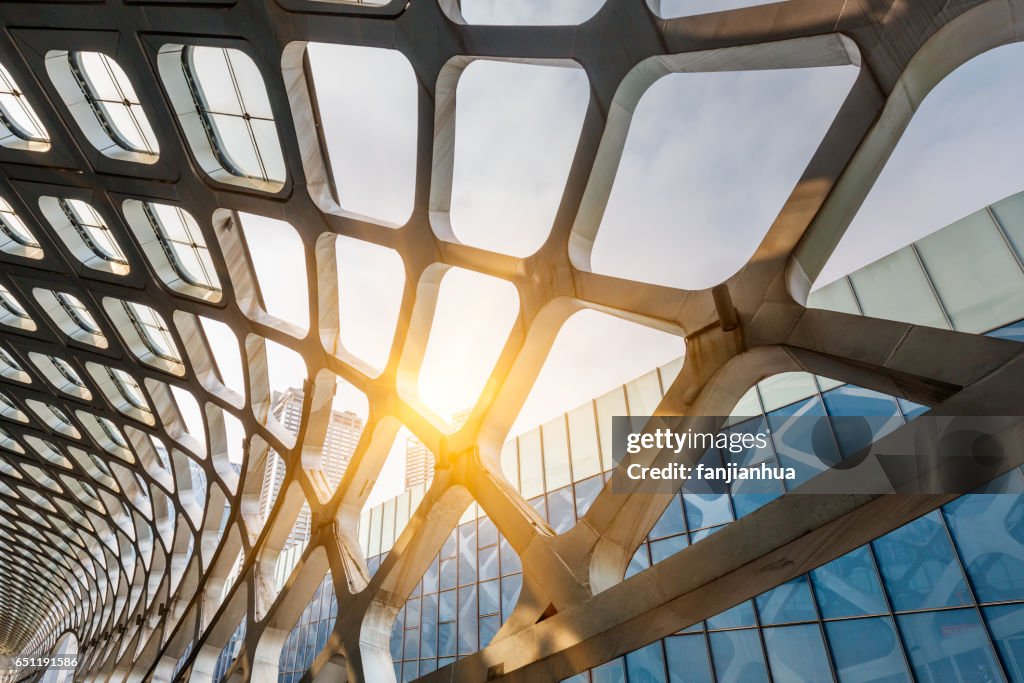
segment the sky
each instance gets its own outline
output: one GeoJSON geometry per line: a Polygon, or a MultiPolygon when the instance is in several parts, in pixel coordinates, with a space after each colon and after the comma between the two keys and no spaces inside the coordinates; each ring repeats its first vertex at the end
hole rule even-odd
{"type": "MultiPolygon", "coordinates": [[[[708,287],[736,272],[756,248],[816,148],[857,74],[853,66],[782,71],[672,75],[657,81],[639,102],[593,253],[594,271],[680,287],[708,287]]],[[[928,97],[819,280],[819,285],[860,267],[995,200],[1024,188],[1024,163],[1015,151],[1024,148],[1024,118],[1005,114],[1024,108],[1024,45],[994,50],[955,72],[928,97]]],[[[466,69],[458,86],[452,218],[454,234],[467,243],[517,256],[529,255],[543,243],[555,215],[589,94],[585,73],[581,69],[479,61],[466,69]]],[[[415,81],[407,61],[392,51],[312,45],[309,54],[342,209],[394,227],[408,218],[415,179],[415,81]]],[[[493,366],[518,311],[518,296],[510,283],[454,268],[444,276],[417,390],[420,399],[444,418],[472,406],[493,366]]],[[[563,327],[511,433],[520,433],[683,354],[681,338],[588,310],[574,315],[563,327]]],[[[405,276],[398,253],[342,237],[339,241],[341,340],[347,350],[378,370],[387,361],[405,276]]],[[[243,214],[243,226],[269,312],[304,329],[308,327],[303,253],[294,229],[279,221],[243,214]]],[[[274,389],[299,386],[307,370],[298,356],[279,346],[268,350],[274,389]]],[[[403,486],[405,430],[397,440],[369,504],[399,494],[403,486]]],[[[342,382],[334,406],[366,415],[366,397],[342,382]]],[[[491,4],[491,18],[524,8],[520,20],[537,20],[538,3],[491,4]]]]}

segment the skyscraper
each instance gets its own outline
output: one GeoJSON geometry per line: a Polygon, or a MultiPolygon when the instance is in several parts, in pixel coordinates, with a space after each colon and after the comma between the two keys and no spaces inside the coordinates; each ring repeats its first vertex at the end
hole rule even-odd
{"type": "MultiPolygon", "coordinates": [[[[332,411],[322,454],[321,468],[331,488],[337,487],[355,450],[364,426],[362,418],[351,411],[332,411]]],[[[290,388],[282,392],[274,392],[272,399],[272,413],[275,419],[291,433],[297,434],[301,419],[303,393],[300,389],[290,388]]],[[[277,453],[271,449],[267,457],[260,499],[260,513],[264,520],[268,517],[283,483],[286,465],[277,453]]],[[[310,535],[310,510],[305,504],[284,547],[304,544],[310,535]]]]}
{"type": "Polygon", "coordinates": [[[409,489],[429,481],[432,477],[434,459],[431,451],[418,438],[411,437],[407,440],[406,449],[405,478],[405,488],[409,489]]]}

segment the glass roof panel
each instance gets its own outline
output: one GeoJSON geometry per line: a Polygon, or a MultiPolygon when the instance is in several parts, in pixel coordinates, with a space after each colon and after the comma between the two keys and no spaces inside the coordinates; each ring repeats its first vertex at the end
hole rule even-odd
{"type": "Polygon", "coordinates": [[[0,63],[0,124],[7,128],[10,133],[24,140],[44,142],[49,140],[49,135],[25,96],[7,69],[0,63]]]}
{"type": "Polygon", "coordinates": [[[124,71],[117,62],[106,55],[98,52],[76,52],[69,55],[73,72],[96,117],[113,142],[126,150],[155,155],[158,151],[155,135],[132,85],[124,71]]]}

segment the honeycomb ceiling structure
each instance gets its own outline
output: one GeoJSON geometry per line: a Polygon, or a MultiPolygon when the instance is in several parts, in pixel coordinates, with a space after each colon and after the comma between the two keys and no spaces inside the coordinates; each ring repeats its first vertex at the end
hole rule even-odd
{"type": "MultiPolygon", "coordinates": [[[[328,571],[339,603],[338,622],[304,680],[393,681],[388,642],[394,617],[469,504],[477,501],[523,560],[524,587],[515,611],[490,645],[423,680],[559,680],[694,623],[813,568],[949,501],[949,494],[786,496],[630,580],[623,579],[630,556],[669,502],[667,495],[604,491],[573,530],[557,536],[501,475],[499,451],[563,322],[577,310],[595,310],[687,339],[684,367],[657,410],[665,414],[725,415],[754,382],[781,371],[806,370],[927,404],[935,414],[1013,415],[1024,385],[1024,357],[1013,342],[803,307],[806,295],[923,98],[946,74],[981,52],[1024,37],[1024,2],[1015,0],[794,0],[665,20],[643,0],[609,0],[578,25],[522,26],[471,25],[458,0],[393,0],[382,5],[326,0],[68,0],[0,3],[0,574],[0,653],[47,652],[69,630],[79,642],[81,681],[212,681],[215,661],[241,621],[246,633],[227,680],[275,681],[282,642],[328,571]],[[634,110],[643,92],[664,74],[802,68],[852,64],[859,74],[818,148],[751,258],[719,287],[692,292],[593,273],[590,256],[634,110]],[[552,229],[535,253],[512,256],[460,243],[450,225],[457,83],[475,59],[566,65],[584,70],[590,98],[552,229]],[[306,46],[310,41],[392,49],[407,58],[416,80],[415,194],[410,218],[396,227],[342,209],[327,153],[306,46]],[[453,432],[416,398],[415,385],[443,274],[456,267],[500,278],[514,286],[521,303],[512,330],[465,425],[453,432]],[[402,257],[405,283],[392,349],[379,375],[340,344],[335,239],[338,235],[393,249],[402,257]],[[433,450],[438,468],[424,499],[379,570],[371,577],[357,540],[358,518],[401,424],[433,450]],[[240,212],[286,221],[296,230],[304,254],[309,326],[304,330],[269,313],[239,220],[240,212]],[[332,491],[317,470],[339,377],[365,394],[371,407],[362,439],[340,485],[332,491]],[[293,437],[272,417],[267,345],[294,350],[307,367],[301,426],[293,437]],[[312,538],[279,591],[272,572],[302,505],[311,509],[312,538]],[[244,366],[244,387],[228,388],[208,335],[218,322],[231,331],[244,366]],[[265,460],[272,449],[287,464],[284,485],[265,522],[258,510],[265,460]],[[190,395],[202,409],[205,433],[190,431],[179,407],[190,395]],[[231,462],[230,423],[244,432],[241,465],[231,462]]],[[[841,490],[858,474],[836,470],[825,474],[841,490]]],[[[1019,448],[1002,468],[1021,464],[1019,448]]],[[[886,438],[904,438],[912,423],[886,438]]]]}

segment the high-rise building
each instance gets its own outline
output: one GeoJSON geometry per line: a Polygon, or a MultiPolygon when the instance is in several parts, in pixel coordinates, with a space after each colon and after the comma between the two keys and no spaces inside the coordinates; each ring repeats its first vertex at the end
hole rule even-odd
{"type": "MultiPolygon", "coordinates": [[[[418,438],[410,436],[407,441],[406,448],[405,473],[405,488],[410,489],[423,484],[428,484],[433,477],[434,457],[432,453],[418,438]]],[[[467,409],[454,414],[451,421],[455,429],[461,428],[467,420],[471,411],[467,409]]]]}
{"type": "Polygon", "coordinates": [[[406,443],[405,478],[405,488],[409,489],[428,482],[432,477],[434,465],[434,457],[432,452],[418,439],[414,437],[409,437],[406,443]]]}
{"type": "MultiPolygon", "coordinates": [[[[321,468],[331,488],[335,488],[340,482],[355,450],[363,429],[363,419],[351,411],[335,411],[331,414],[322,454],[321,468]]],[[[292,434],[297,434],[301,420],[303,393],[301,389],[289,388],[285,392],[273,392],[271,412],[274,418],[292,434]]],[[[276,452],[271,450],[267,456],[260,498],[260,514],[265,520],[270,513],[284,480],[286,465],[276,452]]],[[[284,548],[305,544],[310,535],[310,510],[304,504],[284,548]]]]}

